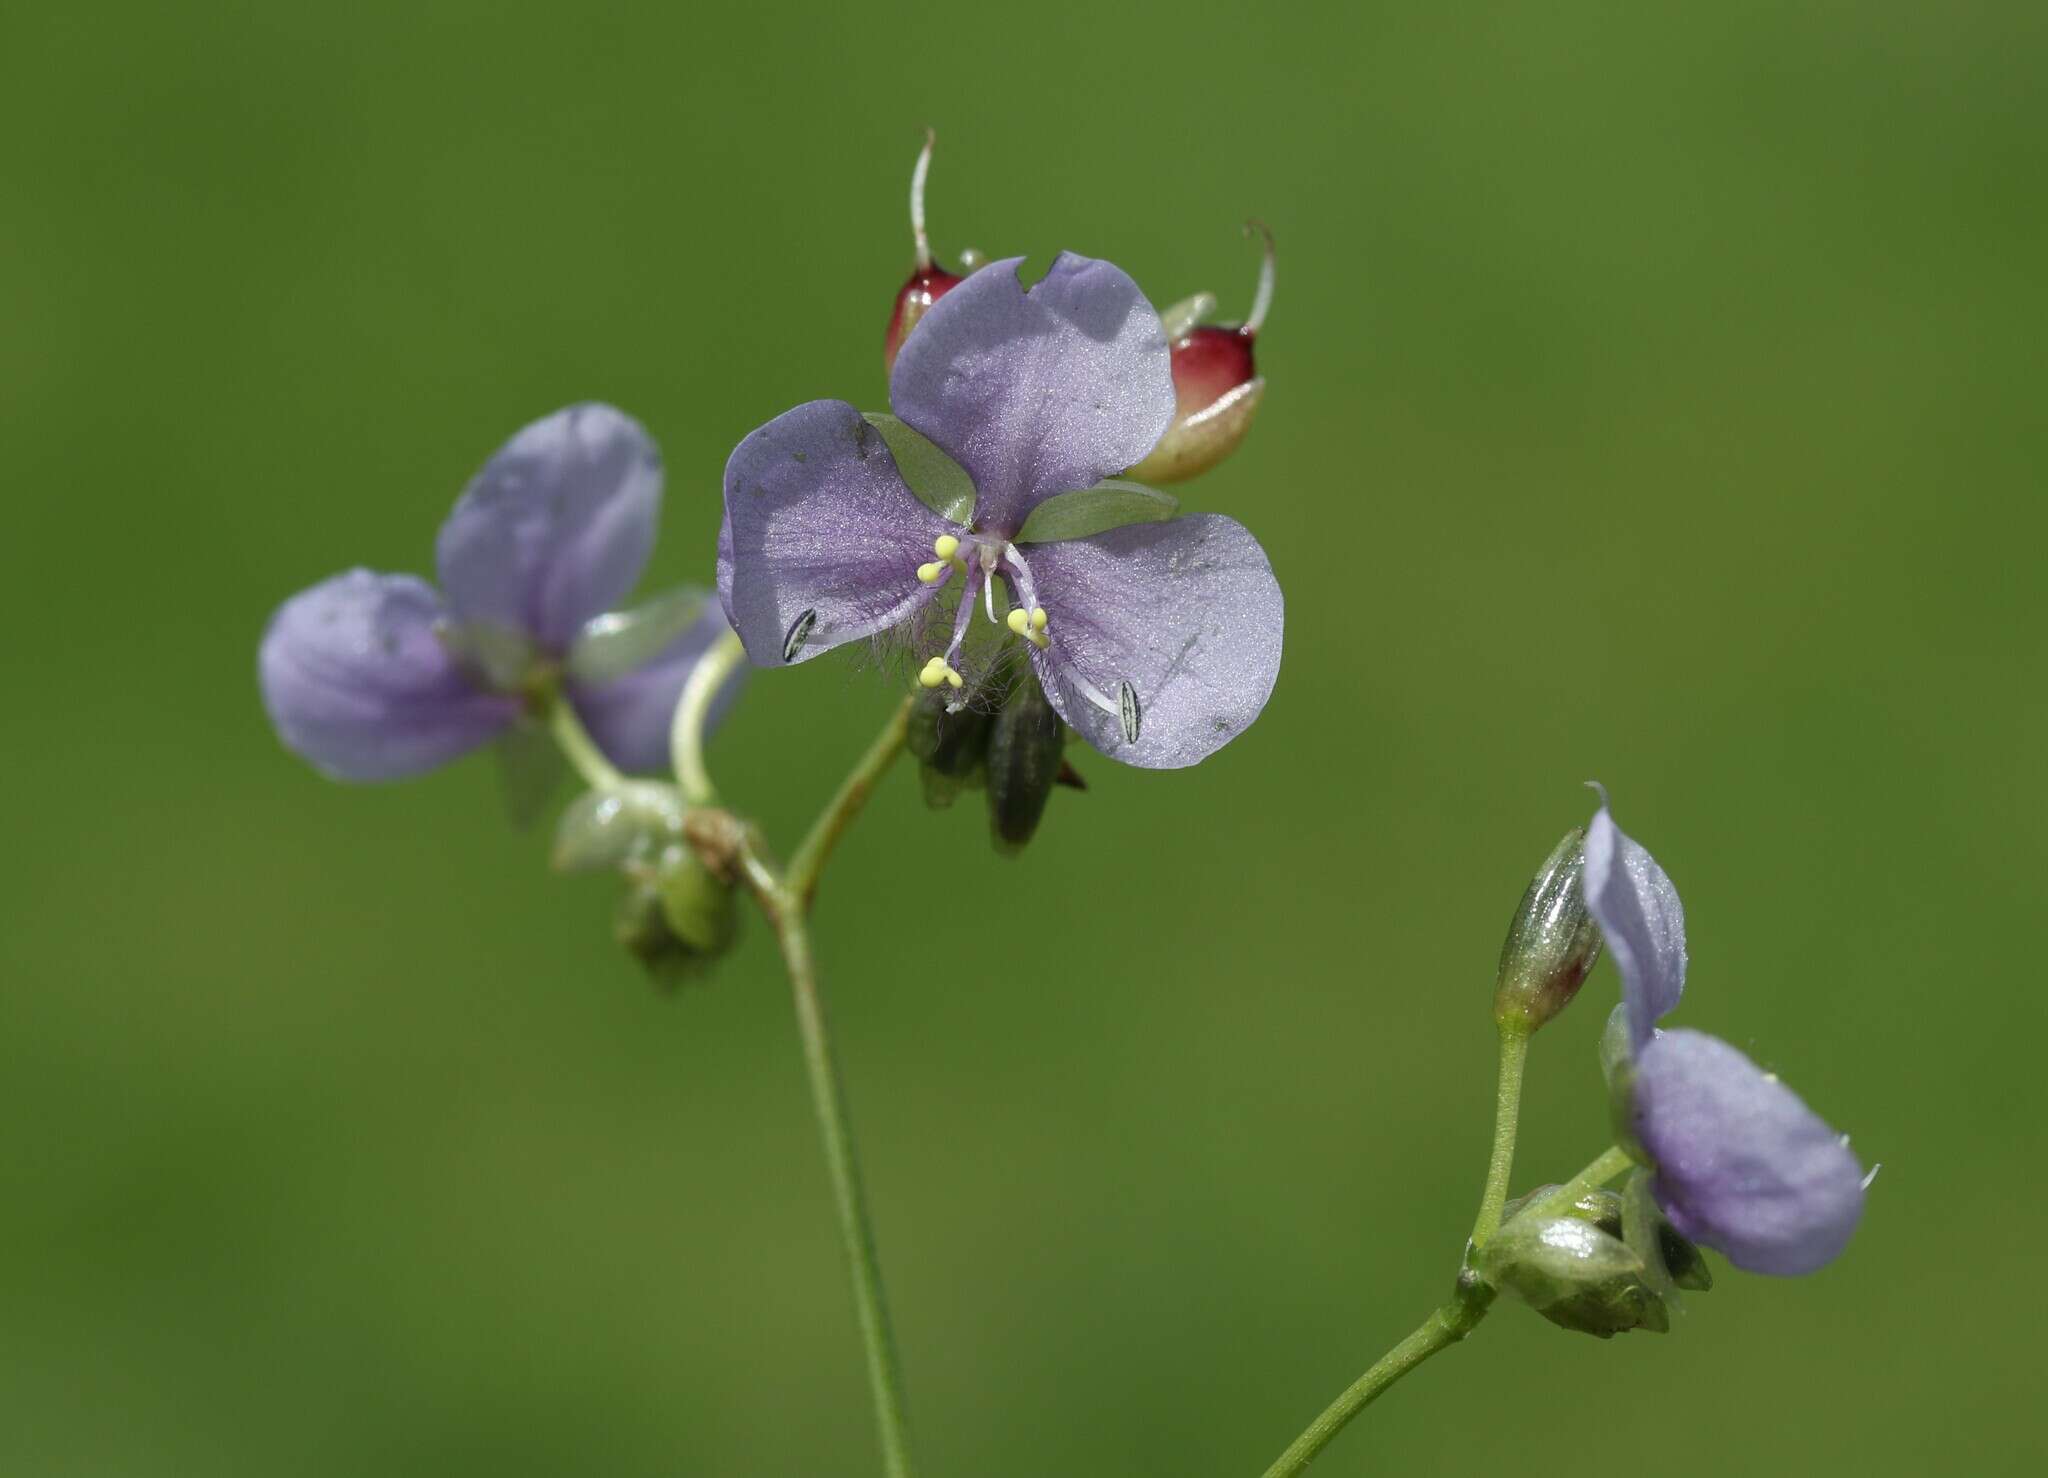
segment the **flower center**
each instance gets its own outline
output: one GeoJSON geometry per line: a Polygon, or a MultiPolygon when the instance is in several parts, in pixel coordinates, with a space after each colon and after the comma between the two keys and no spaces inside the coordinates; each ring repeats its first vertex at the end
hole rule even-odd
{"type": "MultiPolygon", "coordinates": [[[[1001,625],[1041,652],[1052,646],[1051,615],[1038,599],[1030,564],[1015,544],[1005,539],[969,533],[966,544],[952,533],[939,536],[933,543],[934,560],[918,566],[917,579],[935,587],[948,581],[956,570],[965,577],[946,652],[930,657],[919,672],[919,683],[927,688],[950,687],[956,694],[947,705],[954,713],[966,705],[966,681],[957,664],[966,638],[978,588],[987,621],[998,622],[993,593],[999,576],[1007,588],[1006,612],[1001,625]]],[[[1105,693],[1068,662],[1060,676],[1077,696],[1116,720],[1126,742],[1136,743],[1143,714],[1136,689],[1129,680],[1120,680],[1114,697],[1105,693]]]]}

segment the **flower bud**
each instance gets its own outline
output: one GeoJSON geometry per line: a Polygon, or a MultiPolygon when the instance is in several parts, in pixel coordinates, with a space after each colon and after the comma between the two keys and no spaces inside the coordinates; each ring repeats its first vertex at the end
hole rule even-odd
{"type": "MultiPolygon", "coordinates": [[[[902,343],[931,305],[962,280],[965,274],[955,274],[935,264],[925,222],[924,191],[936,136],[930,129],[913,171],[910,198],[910,211],[915,251],[913,269],[894,300],[885,336],[885,371],[892,368],[902,343]]],[[[963,263],[970,271],[975,262],[964,260],[970,254],[963,254],[963,263]]]]}
{"type": "Polygon", "coordinates": [[[1664,1302],[1650,1285],[1643,1260],[1619,1238],[1578,1215],[1511,1221],[1488,1243],[1481,1257],[1488,1278],[1514,1292],[1547,1319],[1561,1327],[1605,1338],[1634,1329],[1668,1332],[1670,1318],[1664,1302]]]}
{"type": "Polygon", "coordinates": [[[1271,231],[1253,221],[1245,229],[1264,238],[1264,256],[1251,314],[1242,325],[1204,325],[1196,321],[1214,308],[1214,297],[1203,293],[1170,307],[1161,318],[1171,345],[1171,366],[1177,400],[1175,419],[1154,450],[1128,473],[1136,480],[1155,484],[1185,481],[1213,467],[1234,451],[1248,430],[1263,395],[1264,379],[1256,375],[1253,347],[1271,304],[1275,279],[1275,253],[1271,231]]]}
{"type": "Polygon", "coordinates": [[[1013,855],[1034,835],[1053,789],[1062,780],[1065,727],[1049,703],[1039,682],[1027,674],[1012,686],[988,733],[986,762],[991,835],[998,851],[1013,855]]]}
{"type": "Polygon", "coordinates": [[[685,807],[677,787],[661,782],[631,781],[614,789],[585,791],[565,809],[557,826],[551,862],[556,871],[575,872],[615,867],[650,856],[680,833],[685,807]]]}
{"type": "Polygon", "coordinates": [[[925,690],[919,694],[909,716],[906,747],[918,761],[925,802],[934,809],[949,808],[962,790],[981,784],[986,751],[995,715],[984,702],[971,703],[955,712],[947,712],[950,695],[940,690],[925,690]]]}
{"type": "Polygon", "coordinates": [[[657,985],[671,989],[700,978],[729,950],[737,927],[732,885],[716,877],[687,847],[672,843],[654,866],[636,865],[627,870],[628,888],[615,918],[615,939],[635,957],[657,985]]]}
{"type": "Polygon", "coordinates": [[[1493,1013],[1497,1023],[1532,1031],[1546,1023],[1570,1004],[1599,955],[1602,937],[1584,902],[1580,883],[1584,868],[1584,828],[1575,828],[1560,841],[1529,884],[1502,948],[1493,1013]]]}
{"type": "Polygon", "coordinates": [[[1488,1275],[1517,1292],[1555,1324],[1604,1337],[1636,1327],[1666,1332],[1678,1289],[1707,1290],[1712,1281],[1700,1250],[1674,1228],[1655,1203],[1647,1173],[1637,1172],[1624,1193],[1590,1187],[1568,1206],[1533,1219],[1520,1214],[1555,1192],[1557,1185],[1542,1185],[1505,1205],[1500,1232],[1482,1255],[1488,1275]],[[1589,1239],[1557,1228],[1554,1223],[1567,1220],[1582,1223],[1596,1235],[1589,1239]],[[1614,1253],[1617,1244],[1635,1260],[1631,1264],[1614,1253]],[[1580,1256],[1581,1243],[1594,1250],[1580,1256]]]}

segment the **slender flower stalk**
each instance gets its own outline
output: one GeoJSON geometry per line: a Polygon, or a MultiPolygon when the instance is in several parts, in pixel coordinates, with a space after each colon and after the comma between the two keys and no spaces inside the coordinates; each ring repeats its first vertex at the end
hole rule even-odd
{"type": "MultiPolygon", "coordinates": [[[[911,699],[903,701],[818,816],[787,869],[778,869],[765,854],[752,829],[725,816],[722,825],[685,830],[708,865],[724,867],[749,889],[773,928],[789,979],[811,1095],[833,1189],[839,1229],[849,1264],[886,1478],[908,1478],[911,1473],[903,1376],[886,1301],[882,1272],[853,1135],[843,1079],[832,1043],[808,931],[808,913],[819,875],[833,850],[904,747],[911,699]]],[[[722,679],[745,655],[735,636],[714,645],[680,698],[670,738],[679,783],[693,806],[708,807],[716,794],[702,758],[702,726],[722,679]]]]}
{"type": "Polygon", "coordinates": [[[1477,1284],[1471,1293],[1463,1293],[1436,1309],[1418,1328],[1394,1346],[1333,1401],[1264,1473],[1264,1478],[1292,1478],[1301,1473],[1353,1418],[1404,1376],[1437,1353],[1464,1339],[1484,1317],[1493,1294],[1477,1284]]]}
{"type": "Polygon", "coordinates": [[[1626,1151],[1618,1147],[1610,1147],[1573,1177],[1530,1204],[1520,1214],[1538,1220],[1563,1214],[1587,1192],[1604,1186],[1627,1171],[1634,1163],[1626,1151]]]}
{"type": "Polygon", "coordinates": [[[837,1206],[839,1227],[850,1265],[885,1471],[889,1478],[910,1478],[904,1382],[885,1297],[881,1268],[853,1138],[844,1089],[812,958],[804,912],[784,885],[777,909],[776,933],[790,979],[809,1083],[837,1206]]]}
{"type": "Polygon", "coordinates": [[[684,684],[671,722],[670,741],[672,763],[686,803],[697,807],[717,804],[717,793],[704,762],[704,741],[709,715],[728,678],[744,663],[745,653],[737,635],[726,629],[700,660],[684,684]]]}
{"type": "Polygon", "coordinates": [[[594,790],[608,792],[617,790],[626,783],[624,776],[606,757],[579,718],[572,704],[557,697],[549,706],[549,726],[559,748],[582,779],[594,790]]]}
{"type": "Polygon", "coordinates": [[[1499,1025],[1500,1046],[1495,1127],[1485,1187],[1471,1237],[1473,1248],[1483,1248],[1498,1228],[1506,1201],[1515,1150],[1524,1073],[1532,1029],[1510,1020],[1499,1025]]]}
{"type": "Polygon", "coordinates": [[[835,845],[865,805],[872,792],[904,747],[914,696],[902,700],[887,724],[848,776],[794,853],[785,875],[784,889],[801,909],[808,911],[820,874],[835,845]]]}

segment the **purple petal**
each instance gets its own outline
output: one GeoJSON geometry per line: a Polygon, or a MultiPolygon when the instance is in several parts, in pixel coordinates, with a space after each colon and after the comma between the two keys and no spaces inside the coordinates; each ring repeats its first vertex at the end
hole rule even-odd
{"type": "Polygon", "coordinates": [[[828,399],[799,406],[751,433],[733,451],[725,471],[726,526],[720,535],[719,590],[733,626],[758,666],[800,661],[908,620],[943,587],[919,582],[919,565],[932,561],[935,538],[955,530],[908,490],[882,437],[852,405],[828,399]]]}
{"type": "Polygon", "coordinates": [[[1657,1197],[1674,1226],[1689,1238],[1722,1251],[1734,1264],[1752,1271],[1786,1276],[1812,1272],[1840,1254],[1858,1223],[1864,1200],[1863,1171],[1845,1141],[1773,1075],[1764,1073],[1739,1050],[1716,1038],[1683,1028],[1660,1033],[1637,1053],[1633,1113],[1639,1139],[1655,1164],[1657,1197]]]}
{"type": "MultiPolygon", "coordinates": [[[[583,724],[609,758],[622,770],[635,773],[659,773],[669,768],[671,722],[683,685],[705,653],[729,628],[718,604],[707,602],[702,614],[661,653],[637,670],[603,683],[570,682],[566,689],[583,724]]],[[[707,733],[721,721],[739,691],[742,675],[737,672],[720,687],[707,720],[707,733]]]]}
{"type": "Polygon", "coordinates": [[[1176,406],[1168,344],[1156,312],[1130,277],[1110,263],[1063,253],[1044,279],[1025,293],[1017,278],[1019,259],[994,263],[972,274],[931,307],[904,344],[891,377],[891,401],[895,414],[947,452],[968,471],[978,491],[973,527],[993,536],[1012,538],[1036,503],[1061,492],[1084,489],[1143,460],[1169,428],[1176,406]]]}
{"type": "Polygon", "coordinates": [[[1633,1044],[1639,1052],[1654,1033],[1656,1021],[1677,1007],[1683,989],[1687,965],[1683,908],[1674,885],[1649,853],[1617,828],[1601,792],[1603,804],[1587,830],[1583,892],[1623,980],[1623,999],[1628,1007],[1633,1044]]]}
{"type": "Polygon", "coordinates": [[[1089,537],[1026,548],[1038,603],[1048,611],[1049,648],[1033,653],[1034,666],[1056,711],[1098,749],[1118,761],[1146,768],[1177,768],[1197,763],[1245,729],[1263,708],[1276,680],[1282,648],[1283,598],[1263,549],[1241,524],[1220,515],[1199,513],[1160,523],[1130,525],[1089,537]],[[1125,684],[1137,735],[1131,741],[1125,726],[1125,684]]]}
{"type": "Polygon", "coordinates": [[[464,623],[483,623],[522,633],[550,651],[562,651],[585,620],[619,604],[638,579],[652,549],[662,489],[659,451],[640,425],[611,406],[584,404],[567,408],[525,427],[491,458],[463,493],[440,531],[437,547],[438,572],[451,606],[464,623]]]}
{"type": "Polygon", "coordinates": [[[356,568],[295,595],[276,611],[260,645],[258,673],[265,706],[283,744],[332,778],[357,781],[396,779],[424,772],[481,745],[513,723],[520,709],[516,699],[482,689],[435,634],[446,610],[434,588],[414,576],[385,575],[356,568]]]}

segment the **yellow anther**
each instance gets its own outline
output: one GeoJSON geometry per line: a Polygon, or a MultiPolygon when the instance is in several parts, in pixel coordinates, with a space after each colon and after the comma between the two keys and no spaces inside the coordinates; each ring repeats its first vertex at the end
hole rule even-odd
{"type": "Polygon", "coordinates": [[[947,666],[943,674],[944,681],[953,688],[957,690],[964,686],[964,678],[956,671],[947,666]]]}
{"type": "Polygon", "coordinates": [[[917,571],[917,577],[922,583],[933,584],[940,580],[946,571],[947,566],[943,563],[934,561],[920,565],[917,571]]]}
{"type": "Polygon", "coordinates": [[[935,656],[926,663],[919,674],[919,682],[923,687],[934,688],[947,683],[956,689],[963,686],[964,680],[945,660],[943,656],[935,656]]]}
{"type": "Polygon", "coordinates": [[[1007,618],[1007,624],[1010,630],[1028,640],[1041,650],[1049,648],[1049,639],[1044,633],[1046,618],[1043,609],[1036,609],[1028,614],[1022,607],[1010,609],[1007,618]]]}
{"type": "Polygon", "coordinates": [[[958,538],[948,533],[936,538],[933,545],[933,552],[942,561],[951,560],[957,552],[960,546],[958,538]]]}

